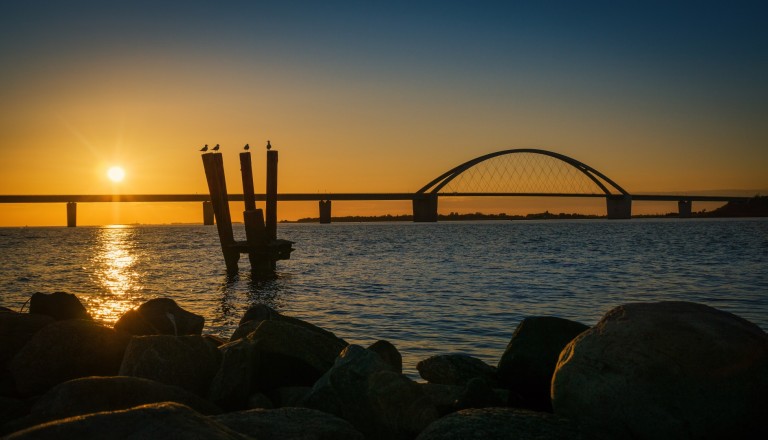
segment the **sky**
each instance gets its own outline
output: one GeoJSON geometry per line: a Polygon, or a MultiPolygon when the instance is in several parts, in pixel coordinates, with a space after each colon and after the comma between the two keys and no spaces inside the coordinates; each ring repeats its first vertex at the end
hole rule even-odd
{"type": "MultiPolygon", "coordinates": [[[[768,194],[768,26],[764,26],[768,8],[764,2],[586,1],[193,1],[79,1],[7,0],[0,5],[0,194],[155,194],[208,192],[198,148],[221,143],[230,191],[240,193],[238,153],[246,142],[253,146],[255,171],[264,170],[263,147],[268,139],[280,155],[279,192],[413,192],[448,169],[483,154],[511,148],[538,148],[561,153],[592,166],[633,194],[723,192],[735,195],[768,194]],[[106,173],[110,166],[121,166],[127,175],[121,183],[110,182],[106,173]]],[[[79,204],[77,224],[201,222],[200,203],[169,204],[79,204]]],[[[591,199],[501,199],[440,201],[440,212],[577,212],[603,214],[606,206],[591,199]]],[[[67,224],[64,205],[1,205],[0,226],[67,224]]],[[[408,202],[334,202],[333,215],[409,214],[408,202]]],[[[316,202],[279,204],[279,219],[318,216],[316,202]]],[[[677,207],[634,203],[633,213],[672,212],[677,207]]],[[[264,192],[263,174],[256,174],[257,192],[264,192]]]]}

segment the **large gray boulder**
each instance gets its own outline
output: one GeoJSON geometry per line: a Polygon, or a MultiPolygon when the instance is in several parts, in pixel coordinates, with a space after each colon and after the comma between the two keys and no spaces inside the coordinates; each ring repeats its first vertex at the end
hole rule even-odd
{"type": "Polygon", "coordinates": [[[184,389],[150,380],[136,377],[112,376],[108,377],[90,377],[77,379],[62,383],[54,387],[36,401],[32,407],[29,416],[15,422],[13,431],[49,421],[98,412],[122,410],[149,403],[174,402],[185,405],[203,414],[217,414],[222,411],[210,402],[184,389]]]}
{"type": "Polygon", "coordinates": [[[55,292],[51,294],[41,293],[34,293],[30,299],[30,314],[40,314],[52,317],[56,320],[77,319],[92,319],[86,309],[75,295],[63,292],[55,292]]]}
{"type": "Polygon", "coordinates": [[[764,423],[768,403],[768,335],[757,326],[732,314],[699,304],[683,302],[627,303],[608,312],[596,326],[578,336],[562,351],[552,383],[552,396],[555,413],[571,418],[582,426],[584,434],[592,438],[679,439],[768,438],[768,424],[764,423]]]}
{"type": "Polygon", "coordinates": [[[150,336],[136,336],[132,337],[127,347],[119,372],[123,376],[129,376],[140,377],[183,388],[202,396],[207,396],[211,381],[218,370],[221,359],[221,355],[216,347],[201,336],[190,335],[186,336],[152,335],[150,336]]]}
{"type": "Polygon", "coordinates": [[[557,317],[529,317],[522,320],[515,330],[498,364],[498,379],[506,387],[523,398],[526,407],[536,410],[551,411],[550,388],[552,376],[554,372],[560,352],[570,341],[590,327],[580,323],[557,317]]]}
{"type": "Polygon", "coordinates": [[[68,418],[34,426],[11,434],[4,439],[8,440],[32,440],[89,439],[173,439],[206,440],[246,440],[250,438],[210,419],[181,404],[167,402],[144,405],[125,410],[102,412],[68,418]]]}
{"type": "Polygon", "coordinates": [[[549,413],[509,408],[484,408],[463,410],[446,416],[429,425],[417,438],[417,440],[500,440],[515,439],[548,440],[552,439],[565,440],[577,440],[582,438],[576,426],[568,421],[549,413]]]}
{"type": "Polygon", "coordinates": [[[392,367],[373,352],[356,345],[350,345],[343,350],[333,367],[316,383],[304,402],[305,406],[333,414],[348,421],[369,439],[403,439],[412,438],[439,416],[436,407],[415,382],[403,375],[392,371],[392,367]]]}
{"type": "Polygon", "coordinates": [[[417,369],[421,377],[431,383],[451,385],[465,385],[474,378],[480,378],[486,381],[490,386],[496,386],[496,368],[492,367],[481,360],[464,354],[444,354],[442,355],[436,355],[421,361],[417,365],[417,369]]]}
{"type": "Polygon", "coordinates": [[[333,415],[316,410],[305,408],[289,407],[291,408],[267,409],[256,409],[224,414],[212,417],[213,420],[241,433],[257,439],[284,440],[364,440],[365,437],[348,422],[333,415]]]}
{"type": "Polygon", "coordinates": [[[144,303],[137,308],[127,312],[115,323],[114,328],[119,331],[125,332],[134,335],[201,335],[205,321],[204,317],[183,309],[173,300],[169,298],[155,298],[144,303]]]}
{"type": "Polygon", "coordinates": [[[54,322],[40,329],[14,357],[8,365],[19,392],[25,395],[41,394],[56,384],[80,377],[117,375],[128,340],[127,336],[88,320],[66,320],[54,322]]]}

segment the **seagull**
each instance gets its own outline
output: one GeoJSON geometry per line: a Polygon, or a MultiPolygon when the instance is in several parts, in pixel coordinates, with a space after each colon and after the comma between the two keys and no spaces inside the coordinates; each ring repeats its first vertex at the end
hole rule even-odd
{"type": "Polygon", "coordinates": [[[205,143],[204,147],[199,150],[199,151],[204,152],[206,152],[208,149],[208,145],[206,144],[205,143]]]}
{"type": "Polygon", "coordinates": [[[245,144],[244,149],[246,151],[248,151],[250,147],[249,148],[249,144],[245,144]]]}
{"type": "Polygon", "coordinates": [[[213,148],[212,150],[214,151],[218,151],[220,149],[220,145],[218,144],[216,144],[213,148]]]}
{"type": "Polygon", "coordinates": [[[271,145],[269,140],[268,139],[266,147],[268,151],[269,150],[271,149],[271,145]]]}

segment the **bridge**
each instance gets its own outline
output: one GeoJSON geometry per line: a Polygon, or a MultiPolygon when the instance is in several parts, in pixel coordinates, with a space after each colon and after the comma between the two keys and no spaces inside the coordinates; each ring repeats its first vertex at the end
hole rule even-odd
{"type": "MultiPolygon", "coordinates": [[[[605,198],[607,218],[618,219],[631,218],[632,201],[677,201],[680,218],[691,216],[693,202],[716,202],[747,201],[749,197],[693,195],[653,195],[631,194],[601,172],[577,160],[561,154],[541,149],[509,149],[483,155],[458,165],[434,179],[414,193],[285,193],[277,195],[277,201],[319,201],[320,223],[329,223],[331,218],[331,201],[412,201],[414,222],[437,222],[439,197],[566,197],[605,198]]],[[[68,226],[76,226],[76,203],[117,202],[202,202],[204,223],[213,224],[213,215],[209,194],[117,194],[113,195],[0,195],[0,203],[67,203],[68,226]]],[[[230,201],[244,201],[242,193],[228,196],[230,201]]],[[[266,200],[266,194],[255,194],[257,202],[266,200]]]]}

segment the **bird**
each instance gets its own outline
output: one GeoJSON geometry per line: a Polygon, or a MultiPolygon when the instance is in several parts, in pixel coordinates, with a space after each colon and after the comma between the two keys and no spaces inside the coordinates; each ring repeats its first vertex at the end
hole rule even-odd
{"type": "Polygon", "coordinates": [[[202,148],[198,151],[204,152],[208,151],[208,146],[206,143],[203,148],[202,146],[202,148]]]}
{"type": "Polygon", "coordinates": [[[248,151],[250,147],[249,148],[249,144],[245,144],[244,149],[246,151],[248,151]]]}
{"type": "Polygon", "coordinates": [[[267,150],[270,150],[271,149],[271,145],[269,140],[268,139],[266,146],[267,150]]]}
{"type": "Polygon", "coordinates": [[[220,145],[218,144],[216,144],[213,148],[212,150],[214,151],[218,151],[220,149],[220,145]]]}

